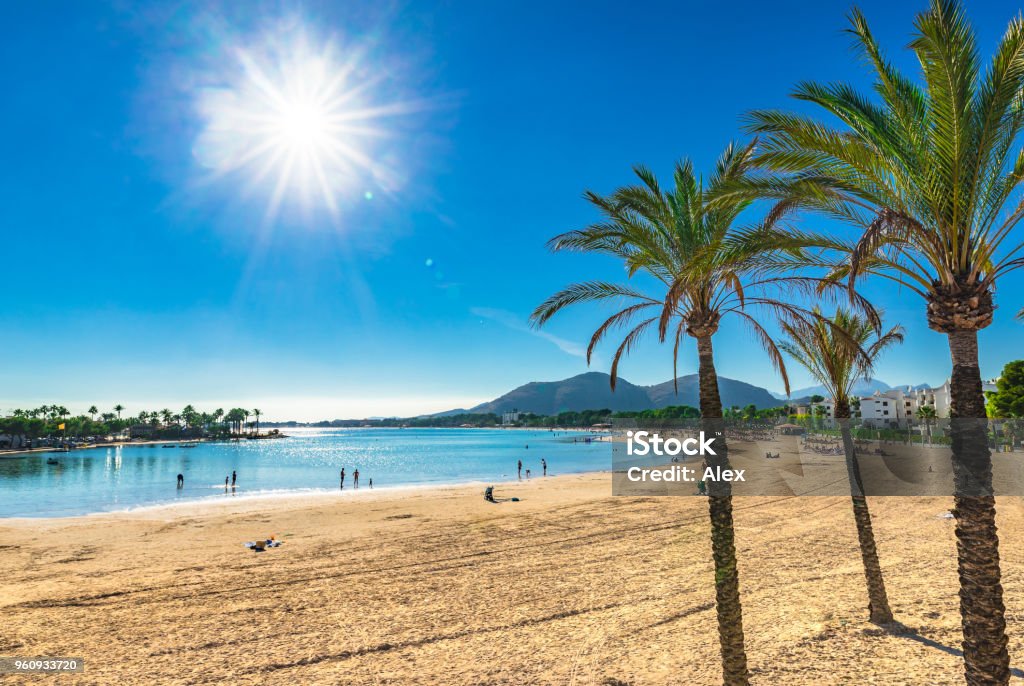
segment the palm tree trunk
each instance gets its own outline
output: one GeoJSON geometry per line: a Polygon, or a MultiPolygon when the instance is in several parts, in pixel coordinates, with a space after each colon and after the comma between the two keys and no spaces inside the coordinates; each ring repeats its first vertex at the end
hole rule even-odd
{"type": "Polygon", "coordinates": [[[850,410],[847,400],[836,398],[834,415],[840,426],[848,474],[850,481],[853,510],[867,586],[869,603],[869,621],[878,624],[893,623],[893,616],[890,607],[876,547],[868,504],[864,491],[856,450],[850,428],[850,410]]]}
{"type": "MultiPolygon", "coordinates": [[[[709,511],[711,523],[712,551],[715,570],[716,604],[723,672],[723,681],[726,686],[746,686],[749,682],[745,650],[733,521],[731,485],[727,482],[711,482],[708,486],[709,511]]],[[[699,389],[703,430],[714,437],[715,455],[705,455],[705,466],[729,468],[728,449],[726,443],[717,375],[714,364],[711,336],[707,335],[697,338],[699,360],[699,389]]]]}
{"type": "Polygon", "coordinates": [[[950,383],[952,458],[954,478],[954,506],[960,586],[960,602],[966,681],[971,686],[1007,684],[1010,676],[998,542],[995,521],[995,500],[993,495],[991,455],[988,446],[984,395],[978,360],[977,332],[973,330],[957,330],[948,334],[953,369],[950,383]]]}

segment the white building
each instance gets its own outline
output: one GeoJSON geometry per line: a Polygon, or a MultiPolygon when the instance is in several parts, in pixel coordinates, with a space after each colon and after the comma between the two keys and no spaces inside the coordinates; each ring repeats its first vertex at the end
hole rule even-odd
{"type": "MultiPolygon", "coordinates": [[[[893,388],[887,391],[877,391],[870,396],[860,397],[859,415],[861,419],[876,425],[894,425],[903,420],[919,418],[917,412],[923,406],[934,406],[937,418],[949,418],[951,398],[948,379],[941,387],[917,389],[910,387],[893,388]]],[[[996,391],[994,382],[983,382],[983,391],[996,391]]],[[[830,417],[832,404],[830,399],[826,403],[830,417]]]]}
{"type": "Polygon", "coordinates": [[[502,425],[507,426],[512,425],[519,421],[521,413],[517,409],[509,412],[504,412],[502,415],[502,425]]]}

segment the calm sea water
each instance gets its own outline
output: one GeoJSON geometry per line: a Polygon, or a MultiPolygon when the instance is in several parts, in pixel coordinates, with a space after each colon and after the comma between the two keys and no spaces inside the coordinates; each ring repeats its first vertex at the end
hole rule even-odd
{"type": "Polygon", "coordinates": [[[549,475],[609,469],[611,461],[610,443],[583,443],[584,433],[488,429],[287,429],[288,439],[203,444],[190,449],[138,445],[35,455],[19,458],[0,458],[0,517],[54,517],[120,510],[178,502],[281,493],[338,491],[340,468],[346,467],[345,491],[350,490],[353,469],[359,468],[361,490],[373,479],[374,488],[486,481],[493,482],[516,478],[517,459],[537,477],[541,476],[540,458],[547,459],[549,475]],[[233,470],[238,472],[238,488],[225,492],[224,480],[233,470]],[[184,489],[176,489],[176,476],[181,472],[185,478],[184,489]],[[47,464],[55,458],[60,464],[47,464]]]}

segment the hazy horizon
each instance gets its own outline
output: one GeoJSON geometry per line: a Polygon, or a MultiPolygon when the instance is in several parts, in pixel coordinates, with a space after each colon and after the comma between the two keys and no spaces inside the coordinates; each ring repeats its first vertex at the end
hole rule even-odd
{"type": "MultiPolygon", "coordinates": [[[[125,405],[124,416],[131,416],[142,410],[152,411],[167,408],[176,412],[190,403],[200,411],[211,412],[218,408],[227,410],[233,407],[259,408],[262,412],[261,422],[310,422],[363,419],[374,417],[409,417],[433,414],[456,409],[468,409],[493,400],[518,387],[530,382],[554,382],[573,376],[534,379],[497,391],[488,396],[421,396],[364,398],[296,397],[269,397],[249,396],[240,399],[227,397],[211,400],[185,398],[137,401],[132,398],[116,400],[63,400],[59,398],[36,399],[19,403],[0,397],[0,415],[15,409],[30,409],[44,405],[59,404],[66,406],[75,416],[86,414],[89,407],[94,405],[102,412],[112,412],[115,404],[125,405]]],[[[932,386],[939,386],[945,381],[889,379],[875,378],[893,387],[926,383],[932,386]]],[[[639,383],[627,377],[621,379],[640,386],[650,386],[670,380],[670,376],[653,383],[639,383]]],[[[782,390],[767,388],[770,393],[782,393],[782,390]]],[[[794,389],[812,387],[818,384],[811,383],[794,389]]],[[[688,376],[693,372],[679,375],[688,376]]]]}

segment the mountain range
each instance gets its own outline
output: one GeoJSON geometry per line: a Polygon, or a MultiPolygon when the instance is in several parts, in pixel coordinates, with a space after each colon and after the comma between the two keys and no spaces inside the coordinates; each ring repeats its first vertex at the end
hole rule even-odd
{"type": "MultiPolygon", "coordinates": [[[[862,396],[872,395],[876,391],[885,391],[897,388],[905,389],[907,385],[891,386],[885,382],[877,379],[870,379],[857,381],[852,390],[853,395],[862,396]]],[[[808,398],[814,395],[829,396],[823,385],[818,385],[793,390],[788,398],[790,402],[794,400],[808,398]]],[[[930,384],[916,384],[909,387],[915,390],[929,388],[930,384]]],[[[770,392],[776,399],[787,400],[787,396],[782,393],[770,392]]]]}
{"type": "MultiPolygon", "coordinates": [[[[672,380],[652,386],[635,385],[619,376],[614,393],[610,387],[610,376],[602,372],[589,372],[558,381],[527,383],[493,400],[468,409],[461,408],[439,413],[435,417],[467,413],[490,413],[499,414],[515,410],[544,415],[554,415],[560,412],[607,408],[616,411],[635,411],[660,408],[672,405],[687,405],[699,408],[698,376],[694,374],[678,377],[678,391],[672,380]]],[[[724,407],[754,405],[760,408],[774,407],[806,399],[813,395],[827,395],[822,386],[812,386],[794,390],[789,397],[741,381],[719,376],[719,389],[724,407]]],[[[855,394],[870,395],[877,390],[884,391],[892,388],[882,380],[860,381],[854,388],[855,394]]],[[[928,387],[926,383],[914,388],[928,387]]]]}
{"type": "MultiPolygon", "coordinates": [[[[515,410],[546,415],[553,415],[565,411],[608,408],[614,411],[635,411],[677,405],[699,406],[698,378],[696,374],[678,377],[678,394],[672,380],[652,386],[638,386],[618,377],[615,391],[611,392],[609,375],[602,372],[588,372],[559,381],[527,383],[493,400],[468,409],[453,410],[440,414],[447,415],[463,413],[501,413],[515,410]]],[[[725,377],[719,377],[719,387],[724,407],[754,404],[760,408],[779,406],[784,403],[762,388],[725,377]]]]}
{"type": "MultiPolygon", "coordinates": [[[[893,387],[882,381],[876,379],[862,380],[855,383],[853,390],[853,394],[858,395],[870,395],[876,391],[884,391],[889,390],[893,387]]],[[[824,386],[819,385],[797,389],[793,389],[789,398],[806,398],[815,395],[821,395],[826,396],[830,395],[825,390],[824,386]]],[[[783,393],[771,392],[774,397],[781,400],[786,400],[787,396],[783,393]]]]}

